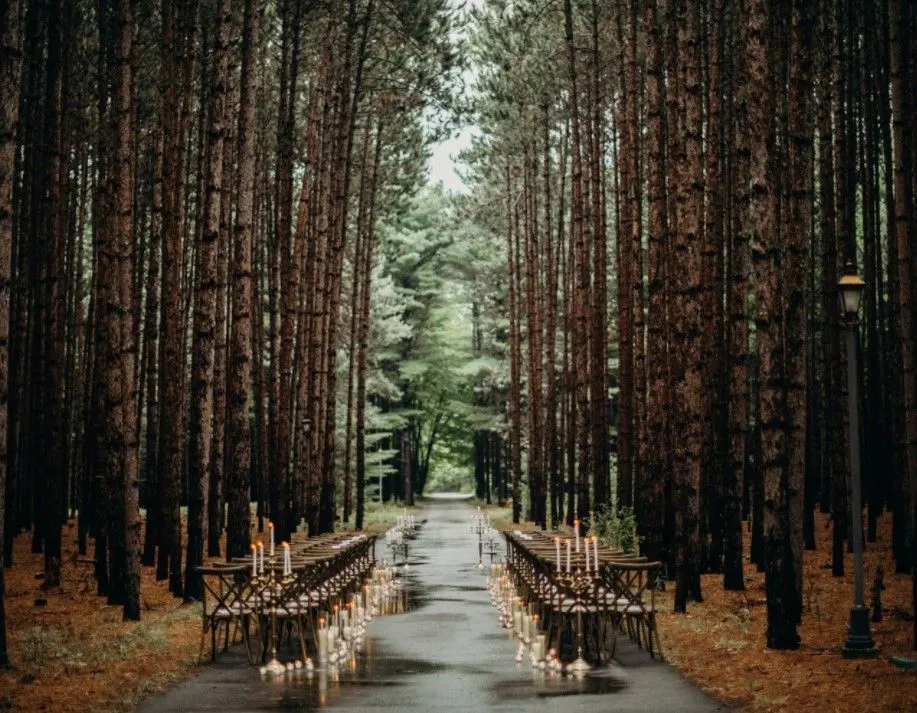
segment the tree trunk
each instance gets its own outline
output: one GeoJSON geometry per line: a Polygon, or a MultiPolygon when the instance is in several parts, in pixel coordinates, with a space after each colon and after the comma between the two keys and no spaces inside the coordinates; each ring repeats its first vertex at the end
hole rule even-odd
{"type": "Polygon", "coordinates": [[[9,391],[9,353],[10,295],[13,237],[12,201],[16,147],[21,67],[21,38],[23,6],[18,0],[0,1],[0,95],[0,182],[0,670],[10,666],[6,632],[4,571],[6,567],[5,546],[6,539],[4,526],[11,527],[5,522],[6,504],[8,399],[9,391]]]}
{"type": "Polygon", "coordinates": [[[243,557],[248,551],[250,540],[250,492],[251,430],[249,420],[252,386],[252,229],[255,182],[255,103],[257,91],[257,75],[255,61],[259,40],[260,9],[255,0],[245,0],[243,27],[239,130],[239,192],[236,211],[234,259],[232,263],[233,305],[227,380],[227,475],[229,487],[229,502],[227,558],[243,557]]]}
{"type": "Polygon", "coordinates": [[[188,536],[184,593],[186,601],[199,600],[202,596],[202,580],[196,569],[203,564],[207,525],[209,486],[212,453],[213,391],[218,259],[223,172],[224,116],[226,112],[226,81],[231,13],[231,0],[218,0],[215,41],[210,80],[209,123],[207,137],[203,219],[198,255],[197,290],[194,317],[194,342],[192,350],[191,407],[191,428],[189,448],[188,536]]]}
{"type": "Polygon", "coordinates": [[[702,103],[700,77],[699,11],[676,0],[675,17],[677,24],[677,69],[680,87],[677,99],[680,132],[679,153],[672,172],[677,221],[673,235],[673,258],[683,271],[679,300],[673,321],[673,340],[683,352],[684,359],[672,361],[675,408],[675,463],[674,496],[678,506],[676,513],[676,579],[675,612],[685,612],[689,598],[702,602],[699,568],[699,491],[701,480],[703,437],[704,376],[701,351],[702,345],[701,291],[702,267],[700,247],[703,200],[703,168],[701,158],[701,125],[702,103]]]}
{"type": "Polygon", "coordinates": [[[120,501],[117,509],[122,519],[119,524],[121,531],[111,554],[124,578],[124,602],[123,615],[125,620],[140,620],[140,558],[139,471],[137,441],[135,367],[137,348],[134,339],[134,311],[132,302],[135,294],[133,282],[134,230],[133,159],[134,73],[135,51],[133,42],[135,31],[134,0],[121,0],[117,4],[117,25],[113,83],[116,138],[114,149],[114,206],[117,223],[117,233],[114,237],[111,278],[113,299],[107,306],[106,313],[115,315],[120,333],[116,351],[111,351],[107,377],[109,404],[109,464],[115,498],[120,501]]]}

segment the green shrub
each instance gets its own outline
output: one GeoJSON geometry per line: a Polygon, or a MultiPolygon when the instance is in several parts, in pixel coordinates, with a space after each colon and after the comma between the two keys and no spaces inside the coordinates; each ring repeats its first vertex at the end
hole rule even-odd
{"type": "Polygon", "coordinates": [[[599,538],[602,543],[610,547],[622,550],[627,553],[637,553],[639,539],[636,534],[636,521],[633,507],[625,507],[615,508],[611,506],[603,506],[594,516],[594,521],[591,525],[590,531],[599,538]]]}

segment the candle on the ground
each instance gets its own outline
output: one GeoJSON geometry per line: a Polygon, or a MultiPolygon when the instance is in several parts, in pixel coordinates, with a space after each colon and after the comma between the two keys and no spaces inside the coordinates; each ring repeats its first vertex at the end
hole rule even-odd
{"type": "Polygon", "coordinates": [[[325,626],[325,622],[324,618],[320,618],[319,622],[318,643],[318,657],[320,662],[326,661],[328,656],[328,630],[325,626]]]}
{"type": "Polygon", "coordinates": [[[571,543],[570,539],[566,539],[566,572],[570,574],[571,568],[571,543]]]}
{"type": "Polygon", "coordinates": [[[561,571],[561,561],[560,538],[555,536],[556,565],[556,571],[559,572],[561,571]]]}
{"type": "Polygon", "coordinates": [[[580,537],[579,533],[580,525],[580,519],[576,519],[574,522],[575,546],[576,553],[580,553],[580,537]]]}

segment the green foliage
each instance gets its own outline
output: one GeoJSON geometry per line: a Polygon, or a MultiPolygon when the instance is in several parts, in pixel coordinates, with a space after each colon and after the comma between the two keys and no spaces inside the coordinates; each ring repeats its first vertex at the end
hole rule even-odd
{"type": "Polygon", "coordinates": [[[637,552],[636,520],[633,508],[629,507],[604,507],[595,514],[591,529],[599,537],[601,542],[610,547],[622,550],[627,553],[632,554],[637,552]]]}

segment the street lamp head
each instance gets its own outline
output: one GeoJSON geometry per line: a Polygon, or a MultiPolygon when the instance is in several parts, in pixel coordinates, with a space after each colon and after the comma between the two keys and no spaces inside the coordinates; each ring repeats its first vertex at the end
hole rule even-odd
{"type": "Polygon", "coordinates": [[[865,287],[865,283],[855,272],[851,263],[848,263],[844,274],[839,281],[838,286],[841,310],[844,317],[847,322],[855,321],[857,317],[862,296],[865,287]]]}

